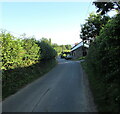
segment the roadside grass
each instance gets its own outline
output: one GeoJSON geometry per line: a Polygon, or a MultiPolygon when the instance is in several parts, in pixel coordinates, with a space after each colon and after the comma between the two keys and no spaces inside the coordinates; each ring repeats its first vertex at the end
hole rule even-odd
{"type": "Polygon", "coordinates": [[[19,68],[8,70],[2,72],[2,100],[3,100],[7,97],[15,93],[19,90],[24,87],[28,84],[32,82],[38,78],[42,76],[46,73],[50,71],[57,63],[58,62],[54,59],[51,60],[43,61],[42,61],[33,65],[32,65],[28,67],[19,68]]]}
{"type": "Polygon", "coordinates": [[[81,63],[81,64],[83,68],[88,76],[89,84],[90,82],[90,87],[94,97],[94,101],[96,105],[99,112],[118,112],[120,107],[118,106],[120,106],[119,103],[115,102],[114,99],[117,94],[118,94],[118,90],[116,90],[120,88],[117,86],[118,85],[114,83],[111,88],[110,88],[108,83],[102,83],[106,81],[102,78],[96,75],[98,74],[94,71],[92,71],[89,69],[88,68],[85,61],[82,62],[81,63]]]}
{"type": "Polygon", "coordinates": [[[74,61],[78,61],[86,59],[85,58],[85,56],[84,56],[77,58],[73,59],[75,58],[71,59],[74,61]]]}

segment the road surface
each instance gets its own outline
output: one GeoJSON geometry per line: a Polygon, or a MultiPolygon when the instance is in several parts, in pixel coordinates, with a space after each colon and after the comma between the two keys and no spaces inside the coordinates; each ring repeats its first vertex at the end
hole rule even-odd
{"type": "Polygon", "coordinates": [[[80,62],[76,61],[65,60],[63,59],[58,59],[58,65],[54,68],[48,73],[43,76],[19,91],[15,94],[9,97],[3,101],[3,112],[94,112],[97,110],[96,109],[93,102],[92,97],[87,90],[89,88],[85,86],[83,71],[80,65],[80,62]]]}

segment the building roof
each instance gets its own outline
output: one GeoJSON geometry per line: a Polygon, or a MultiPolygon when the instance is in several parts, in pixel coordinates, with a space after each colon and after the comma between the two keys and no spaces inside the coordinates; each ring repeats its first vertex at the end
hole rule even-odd
{"type": "MultiPolygon", "coordinates": [[[[83,46],[83,42],[81,42],[75,46],[70,50],[73,51],[79,48],[79,47],[83,46]]],[[[89,48],[89,45],[88,44],[84,44],[84,47],[89,48]]]]}

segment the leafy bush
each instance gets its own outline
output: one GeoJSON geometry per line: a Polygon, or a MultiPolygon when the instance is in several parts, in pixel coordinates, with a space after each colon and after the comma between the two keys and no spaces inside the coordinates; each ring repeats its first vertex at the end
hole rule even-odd
{"type": "Polygon", "coordinates": [[[47,40],[41,39],[40,43],[39,41],[38,44],[39,45],[41,49],[40,48],[41,52],[41,58],[42,60],[46,60],[54,58],[57,56],[57,52],[55,50],[52,46],[51,44],[50,46],[50,44],[45,41],[47,40]]]}
{"type": "Polygon", "coordinates": [[[40,59],[40,48],[37,44],[37,43],[34,39],[30,38],[32,39],[24,39],[22,40],[18,38],[16,38],[9,33],[3,32],[0,34],[0,38],[2,42],[2,69],[6,70],[9,69],[15,69],[13,68],[28,66],[34,63],[40,59]]]}
{"type": "Polygon", "coordinates": [[[120,25],[120,14],[118,14],[118,15],[111,19],[105,26],[101,31],[100,34],[95,41],[95,42],[92,43],[89,49],[88,54],[85,60],[86,60],[86,65],[90,80],[91,79],[92,79],[91,83],[93,84],[93,92],[95,92],[95,100],[100,107],[99,106],[99,111],[114,111],[112,112],[120,111],[120,88],[119,84],[120,82],[120,76],[119,78],[120,70],[120,65],[119,67],[120,59],[119,57],[120,53],[120,25]]]}
{"type": "Polygon", "coordinates": [[[12,35],[11,34],[4,31],[4,32],[2,31],[0,35],[0,43],[2,43],[2,50],[0,50],[2,52],[0,56],[2,57],[2,80],[3,98],[4,98],[14,93],[19,89],[30,82],[47,72],[56,64],[55,56],[57,55],[56,51],[54,49],[51,44],[51,40],[43,39],[41,41],[37,41],[33,38],[26,38],[24,39],[16,38],[12,35]],[[44,61],[45,60],[47,61],[44,61]]]}
{"type": "Polygon", "coordinates": [[[33,38],[29,39],[26,39],[22,40],[22,46],[25,51],[24,58],[23,56],[24,64],[29,65],[30,65],[37,62],[37,61],[41,59],[40,56],[41,58],[40,52],[40,48],[37,43],[37,41],[33,38]]]}

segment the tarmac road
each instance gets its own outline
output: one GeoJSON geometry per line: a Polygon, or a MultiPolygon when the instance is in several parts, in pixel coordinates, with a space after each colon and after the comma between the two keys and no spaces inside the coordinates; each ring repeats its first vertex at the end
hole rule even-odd
{"type": "Polygon", "coordinates": [[[28,85],[24,88],[19,91],[15,94],[9,97],[3,101],[3,112],[94,112],[97,110],[95,109],[93,101],[89,102],[89,100],[92,96],[89,95],[89,97],[85,96],[89,93],[86,93],[85,86],[83,79],[83,71],[78,61],[73,61],[61,59],[58,59],[59,62],[57,66],[54,68],[48,73],[38,79],[32,83],[28,85]]]}

